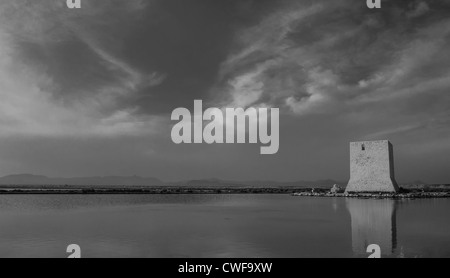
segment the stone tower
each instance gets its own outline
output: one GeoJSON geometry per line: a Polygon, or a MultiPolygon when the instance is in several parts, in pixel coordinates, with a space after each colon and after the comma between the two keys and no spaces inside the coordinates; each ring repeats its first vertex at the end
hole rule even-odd
{"type": "Polygon", "coordinates": [[[394,168],[393,146],[389,141],[385,140],[384,141],[350,142],[350,179],[345,192],[398,192],[399,188],[395,179],[394,168]]]}

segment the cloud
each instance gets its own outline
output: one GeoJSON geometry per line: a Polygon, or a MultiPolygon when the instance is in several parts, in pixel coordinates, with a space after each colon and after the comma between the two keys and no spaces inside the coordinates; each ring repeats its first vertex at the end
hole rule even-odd
{"type": "Polygon", "coordinates": [[[93,40],[87,38],[83,38],[83,42],[86,43],[93,52],[105,63],[108,70],[114,71],[120,73],[119,78],[124,88],[133,91],[135,91],[143,87],[149,87],[156,86],[162,83],[165,79],[165,75],[154,72],[145,74],[135,69],[125,62],[115,57],[100,46],[93,40]]]}
{"type": "MultiPolygon", "coordinates": [[[[396,2],[390,2],[385,5],[386,13],[374,13],[356,1],[313,1],[288,1],[279,9],[263,19],[256,25],[236,32],[235,46],[222,65],[220,75],[223,89],[216,91],[222,100],[224,91],[229,106],[255,106],[262,105],[281,108],[292,116],[326,115],[343,117],[347,114],[357,118],[387,108],[392,121],[383,123],[382,129],[395,131],[396,119],[402,119],[401,125],[410,126],[416,121],[418,110],[426,111],[428,120],[436,119],[450,104],[448,99],[450,63],[447,53],[450,46],[450,22],[445,15],[445,9],[435,5],[449,5],[432,1],[418,1],[411,4],[396,2]],[[426,99],[427,104],[435,109],[417,106],[426,99]],[[429,9],[439,10],[434,13],[428,13],[429,9]]],[[[373,116],[367,124],[376,128],[379,120],[373,116]]],[[[388,134],[380,131],[379,135],[388,134]]]]}
{"type": "Polygon", "coordinates": [[[312,113],[319,110],[324,106],[332,102],[332,96],[328,94],[331,91],[336,89],[340,86],[340,82],[339,77],[330,70],[326,70],[324,71],[319,68],[314,68],[316,69],[311,69],[308,73],[308,80],[304,85],[306,96],[301,97],[299,100],[293,96],[286,98],[286,104],[295,114],[299,115],[312,113]]]}
{"type": "Polygon", "coordinates": [[[426,14],[426,13],[430,11],[429,5],[425,2],[421,1],[412,4],[414,8],[413,9],[412,11],[408,12],[408,16],[411,18],[419,17],[426,14]]]}
{"type": "Polygon", "coordinates": [[[83,10],[70,10],[65,7],[65,1],[48,0],[40,1],[18,0],[18,1],[0,1],[0,96],[2,100],[0,104],[0,136],[28,135],[37,136],[107,136],[151,134],[157,132],[163,119],[158,116],[140,115],[136,107],[123,105],[124,99],[132,97],[138,90],[159,85],[164,81],[166,75],[155,72],[145,72],[134,67],[121,58],[115,46],[119,39],[108,33],[109,28],[123,25],[120,20],[130,16],[139,17],[139,12],[149,4],[141,0],[123,1],[83,1],[83,10]],[[82,76],[78,77],[70,74],[71,67],[79,67],[82,76]],[[80,56],[76,64],[69,64],[65,61],[72,55],[80,56]],[[78,83],[65,84],[63,79],[78,80],[78,83]],[[76,48],[83,49],[85,57],[81,56],[76,48]],[[39,58],[38,53],[49,54],[39,58]]]}

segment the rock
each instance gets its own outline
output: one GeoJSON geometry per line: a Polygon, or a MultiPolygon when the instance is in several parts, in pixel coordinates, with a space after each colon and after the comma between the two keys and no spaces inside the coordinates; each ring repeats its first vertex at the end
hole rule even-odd
{"type": "Polygon", "coordinates": [[[336,184],[334,184],[330,191],[331,194],[335,194],[339,193],[342,189],[336,184]]]}

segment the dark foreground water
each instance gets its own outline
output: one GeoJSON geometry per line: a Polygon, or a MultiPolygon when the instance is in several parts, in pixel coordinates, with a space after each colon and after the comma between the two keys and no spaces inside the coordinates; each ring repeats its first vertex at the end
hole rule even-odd
{"type": "Polygon", "coordinates": [[[366,248],[369,244],[379,244],[383,257],[450,257],[450,199],[400,201],[294,197],[287,195],[2,195],[0,199],[0,257],[67,257],[66,247],[73,243],[80,245],[83,257],[367,257],[366,248]]]}

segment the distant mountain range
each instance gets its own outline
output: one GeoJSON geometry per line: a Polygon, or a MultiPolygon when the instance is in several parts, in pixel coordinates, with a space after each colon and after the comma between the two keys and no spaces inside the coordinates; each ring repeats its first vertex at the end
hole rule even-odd
{"type": "Polygon", "coordinates": [[[126,177],[122,176],[93,177],[67,178],[51,178],[44,176],[39,175],[23,174],[18,175],[11,175],[0,178],[0,185],[87,185],[98,186],[102,185],[121,186],[144,185],[161,185],[163,182],[156,178],[146,178],[135,176],[126,177]]]}
{"type": "Polygon", "coordinates": [[[270,181],[234,181],[215,179],[207,179],[172,182],[164,182],[156,178],[152,177],[126,176],[87,177],[69,178],[52,178],[40,175],[21,174],[19,175],[9,175],[0,178],[0,185],[70,185],[74,186],[78,185],[87,186],[160,186],[164,185],[171,186],[196,186],[200,187],[205,186],[259,186],[284,186],[307,187],[329,187],[335,184],[343,185],[344,183],[331,180],[309,181],[282,182],[270,181]]]}

